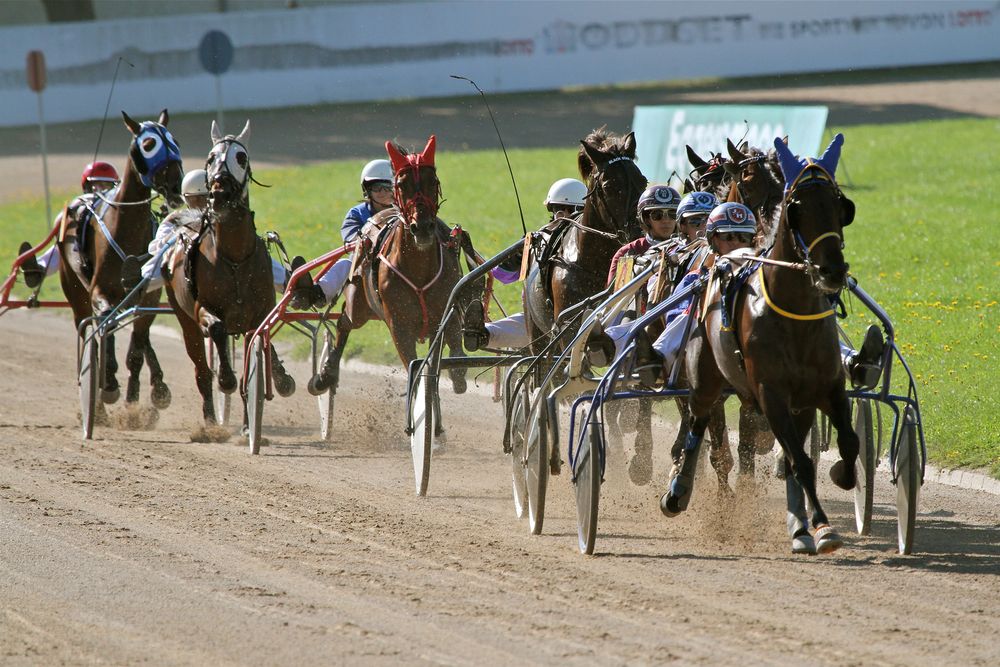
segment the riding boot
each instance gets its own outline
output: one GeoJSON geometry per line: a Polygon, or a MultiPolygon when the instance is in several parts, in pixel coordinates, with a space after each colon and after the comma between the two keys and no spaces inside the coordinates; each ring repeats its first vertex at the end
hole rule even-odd
{"type": "Polygon", "coordinates": [[[870,325],[867,331],[861,348],[850,357],[847,364],[851,381],[853,387],[859,389],[872,389],[877,384],[882,371],[882,359],[885,345],[880,328],[876,325],[870,325]]]}
{"type": "MultiPolygon", "coordinates": [[[[39,264],[35,255],[31,255],[22,262],[21,268],[26,286],[30,289],[35,289],[40,286],[44,278],[45,272],[39,264]]],[[[30,242],[26,241],[20,245],[18,253],[19,256],[31,250],[33,246],[30,242]]]]}
{"type": "Polygon", "coordinates": [[[589,335],[586,344],[586,349],[590,362],[597,367],[605,367],[610,365],[616,357],[616,348],[614,342],[611,338],[603,329],[599,321],[589,335]]]}
{"type": "MultiPolygon", "coordinates": [[[[325,295],[320,287],[312,281],[311,275],[307,272],[298,279],[289,303],[290,307],[299,310],[307,310],[311,308],[320,308],[326,304],[325,295]]],[[[303,256],[297,256],[292,259],[289,275],[305,264],[303,256]]]]}
{"type": "Polygon", "coordinates": [[[474,352],[489,344],[489,333],[485,326],[485,322],[482,303],[476,299],[468,304],[465,310],[463,320],[463,345],[467,351],[474,352]]]}

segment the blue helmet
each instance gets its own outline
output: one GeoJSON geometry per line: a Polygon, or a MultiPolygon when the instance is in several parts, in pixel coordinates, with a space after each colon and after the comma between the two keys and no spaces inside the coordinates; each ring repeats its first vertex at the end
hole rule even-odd
{"type": "Polygon", "coordinates": [[[676,210],[681,199],[680,195],[674,188],[664,185],[653,185],[646,188],[640,196],[637,207],[637,212],[640,217],[645,210],[652,210],[657,209],[676,210]]]}
{"type": "Polygon", "coordinates": [[[709,216],[706,228],[706,238],[710,240],[716,232],[723,233],[728,232],[747,233],[752,234],[756,233],[756,218],[750,209],[742,204],[734,202],[728,202],[719,205],[713,209],[709,216]]]}
{"type": "Polygon", "coordinates": [[[694,215],[709,215],[718,204],[718,200],[711,192],[692,192],[683,197],[677,209],[676,213],[678,220],[683,220],[684,217],[694,215]]]}

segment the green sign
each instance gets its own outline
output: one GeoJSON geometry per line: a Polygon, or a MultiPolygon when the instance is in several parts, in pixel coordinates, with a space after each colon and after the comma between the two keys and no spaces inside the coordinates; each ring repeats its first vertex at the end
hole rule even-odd
{"type": "MultiPolygon", "coordinates": [[[[635,106],[633,125],[637,141],[638,165],[651,183],[666,183],[675,171],[682,182],[692,168],[684,146],[689,145],[705,160],[713,153],[721,153],[727,157],[726,138],[738,145],[743,138],[752,146],[767,150],[773,148],[774,138],[788,136],[790,149],[797,155],[812,157],[818,155],[829,109],[825,106],[715,105],[689,105],[685,106],[635,106]]],[[[677,176],[672,183],[677,186],[677,176]]]]}

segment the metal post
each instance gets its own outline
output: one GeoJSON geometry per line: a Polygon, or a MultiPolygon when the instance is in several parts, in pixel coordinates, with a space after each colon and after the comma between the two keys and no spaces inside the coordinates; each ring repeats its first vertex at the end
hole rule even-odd
{"type": "Polygon", "coordinates": [[[44,192],[46,212],[46,221],[45,230],[50,230],[53,223],[49,187],[49,175],[47,163],[47,143],[43,107],[42,92],[37,93],[40,134],[40,138],[43,166],[44,188],[44,192]]]}
{"type": "Polygon", "coordinates": [[[221,131],[225,134],[224,128],[223,107],[221,76],[216,75],[215,77],[216,98],[217,110],[217,122],[221,131]]]}

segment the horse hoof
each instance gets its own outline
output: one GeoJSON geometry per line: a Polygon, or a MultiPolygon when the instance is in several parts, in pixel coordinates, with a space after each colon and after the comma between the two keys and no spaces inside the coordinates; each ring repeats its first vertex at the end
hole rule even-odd
{"type": "Polygon", "coordinates": [[[296,388],[296,384],[293,377],[287,375],[274,377],[274,388],[281,397],[287,398],[294,394],[296,388]]]}
{"type": "Polygon", "coordinates": [[[435,434],[432,440],[432,454],[440,454],[445,452],[447,448],[447,436],[445,431],[435,434]]]}
{"type": "Polygon", "coordinates": [[[632,483],[637,486],[644,486],[650,483],[652,476],[652,469],[651,452],[649,453],[636,453],[631,459],[628,464],[628,471],[629,477],[632,483]]]}
{"type": "Polygon", "coordinates": [[[111,390],[102,390],[101,397],[103,403],[108,404],[114,404],[120,399],[121,395],[120,388],[116,388],[111,390]]]}
{"type": "Polygon", "coordinates": [[[151,392],[151,402],[153,406],[159,410],[167,409],[170,406],[172,398],[169,388],[165,384],[155,385],[151,392]]]}
{"type": "Polygon", "coordinates": [[[832,465],[829,475],[832,481],[839,487],[845,490],[852,490],[856,485],[856,478],[855,471],[853,466],[847,466],[843,460],[839,460],[832,465]]]}
{"type": "Polygon", "coordinates": [[[460,395],[466,393],[467,389],[467,381],[465,377],[452,377],[453,390],[456,395],[460,395]]]}
{"type": "Polygon", "coordinates": [[[311,377],[307,385],[307,389],[310,394],[314,396],[319,396],[325,393],[332,386],[332,381],[327,376],[321,373],[311,377]]]}
{"type": "Polygon", "coordinates": [[[817,552],[817,547],[813,537],[807,533],[793,537],[792,540],[792,554],[800,554],[815,555],[817,552]]]}
{"type": "Polygon", "coordinates": [[[823,554],[828,554],[833,552],[843,546],[843,540],[830,525],[824,525],[817,528],[815,532],[816,544],[816,552],[823,554]]]}
{"type": "Polygon", "coordinates": [[[679,477],[675,477],[670,483],[670,487],[667,493],[662,495],[660,499],[660,508],[662,513],[666,516],[671,518],[675,517],[686,510],[690,496],[690,492],[681,482],[679,477]]]}
{"type": "Polygon", "coordinates": [[[238,382],[234,373],[227,373],[219,376],[217,385],[220,391],[226,394],[233,394],[238,387],[238,382]]]}

